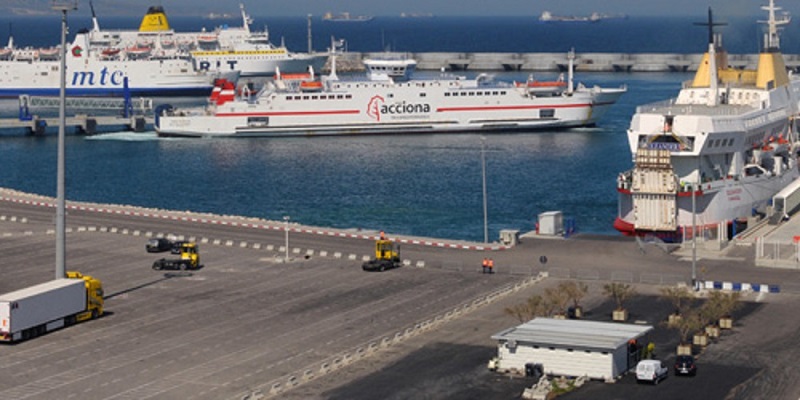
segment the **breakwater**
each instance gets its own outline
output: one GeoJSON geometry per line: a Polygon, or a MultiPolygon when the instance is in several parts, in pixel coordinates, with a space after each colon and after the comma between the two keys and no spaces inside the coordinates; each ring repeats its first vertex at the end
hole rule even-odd
{"type": "MultiPolygon", "coordinates": [[[[497,53],[481,52],[461,53],[431,52],[411,53],[385,52],[369,53],[350,52],[337,55],[337,70],[356,71],[363,70],[362,60],[366,58],[412,58],[418,61],[417,69],[421,70],[476,71],[566,71],[568,64],[567,53],[497,53]]],[[[574,62],[576,72],[692,72],[697,70],[702,58],[703,54],[651,53],[577,53],[574,62]]],[[[730,67],[755,69],[758,61],[758,54],[748,54],[738,55],[728,54],[730,67]]],[[[787,68],[800,73],[800,55],[786,53],[785,58],[787,68]]]]}

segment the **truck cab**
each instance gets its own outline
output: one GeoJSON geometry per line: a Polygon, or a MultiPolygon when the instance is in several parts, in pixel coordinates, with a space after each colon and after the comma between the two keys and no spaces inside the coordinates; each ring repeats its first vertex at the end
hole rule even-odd
{"type": "Polygon", "coordinates": [[[87,302],[86,311],[77,315],[76,318],[77,321],[82,321],[99,317],[104,314],[104,294],[101,281],[88,275],[84,275],[79,272],[73,271],[67,271],[67,278],[72,279],[83,279],[86,288],[87,302]]]}

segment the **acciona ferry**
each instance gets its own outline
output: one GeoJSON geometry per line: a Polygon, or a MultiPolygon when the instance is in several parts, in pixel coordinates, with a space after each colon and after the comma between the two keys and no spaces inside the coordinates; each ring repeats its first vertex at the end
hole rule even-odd
{"type": "Polygon", "coordinates": [[[555,85],[546,93],[533,85],[496,82],[484,74],[472,79],[444,74],[436,79],[415,79],[410,75],[415,63],[411,60],[367,60],[365,64],[367,71],[366,79],[339,79],[336,74],[336,58],[333,54],[331,75],[317,79],[312,73],[301,76],[277,73],[257,94],[235,89],[231,83],[218,91],[211,104],[202,109],[177,110],[166,108],[157,110],[156,131],[163,136],[225,137],[320,135],[469,132],[486,131],[512,131],[592,126],[625,91],[625,87],[610,89],[597,87],[589,88],[580,85],[574,89],[571,81],[566,87],[555,85]]]}
{"type": "Polygon", "coordinates": [[[636,166],[618,177],[619,214],[614,227],[625,235],[653,235],[669,241],[683,241],[699,229],[720,238],[729,238],[753,213],[763,213],[772,196],[798,178],[796,120],[800,98],[800,80],[789,76],[779,49],[778,27],[789,22],[788,18],[776,18],[775,0],[770,0],[769,5],[762,8],[769,13],[765,46],[755,70],[728,68],[726,53],[715,44],[711,14],[709,9],[709,46],[693,81],[685,83],[677,98],[659,103],[640,106],[632,119],[627,137],[636,166]]]}

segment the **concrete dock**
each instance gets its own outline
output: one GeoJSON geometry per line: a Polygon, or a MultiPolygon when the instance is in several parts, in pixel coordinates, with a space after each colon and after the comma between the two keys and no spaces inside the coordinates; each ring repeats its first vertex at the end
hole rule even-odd
{"type": "MultiPolygon", "coordinates": [[[[67,266],[104,281],[107,316],[17,344],[0,346],[0,399],[370,399],[377,393],[409,398],[515,398],[530,381],[491,375],[484,364],[497,351],[488,336],[519,322],[502,311],[563,279],[579,279],[592,285],[592,295],[584,302],[599,319],[613,306],[600,294],[603,282],[619,281],[635,285],[641,294],[658,294],[658,287],[689,281],[688,263],[655,247],[642,247],[630,239],[578,235],[569,240],[525,238],[515,247],[388,235],[403,242],[405,267],[381,273],[362,272],[360,262],[371,254],[375,232],[289,225],[289,248],[284,248],[284,222],[122,206],[68,202],[67,266]],[[195,271],[154,272],[149,265],[166,255],[145,253],[144,245],[149,237],[167,235],[199,242],[203,268],[195,271]],[[487,255],[495,260],[497,274],[480,274],[480,260],[487,255]]],[[[789,367],[800,351],[788,345],[800,331],[800,320],[789,317],[800,303],[800,280],[795,271],[755,268],[751,257],[743,253],[721,259],[701,258],[702,278],[781,283],[781,294],[749,294],[747,299],[759,305],[718,348],[708,348],[698,378],[712,395],[758,387],[760,398],[797,398],[800,394],[794,384],[800,373],[789,367]]],[[[0,189],[0,294],[52,279],[54,267],[53,199],[0,189]]],[[[621,385],[595,384],[584,398],[641,397],[653,389],[624,380],[621,385]]],[[[666,396],[697,393],[690,380],[668,379],[658,390],[666,396]]],[[[634,310],[635,318],[656,325],[661,317],[634,310]]],[[[673,342],[664,342],[663,352],[666,356],[673,342]]]]}
{"type": "MultiPolygon", "coordinates": [[[[566,52],[560,53],[403,53],[395,52],[367,53],[350,52],[338,55],[337,68],[341,70],[363,70],[362,60],[366,58],[397,57],[413,58],[418,61],[417,69],[437,71],[443,69],[450,71],[539,71],[562,72],[567,70],[568,61],[566,52]]],[[[575,68],[576,72],[695,72],[702,58],[702,54],[652,53],[582,53],[576,53],[575,68]]],[[[729,53],[729,64],[735,68],[757,68],[758,54],[737,55],[729,53]]],[[[786,67],[796,72],[800,72],[800,55],[785,54],[786,67]]]]}

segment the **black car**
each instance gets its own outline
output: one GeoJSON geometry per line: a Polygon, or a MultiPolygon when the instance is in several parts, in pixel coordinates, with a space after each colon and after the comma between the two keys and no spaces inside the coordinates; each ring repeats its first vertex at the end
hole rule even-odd
{"type": "Polygon", "coordinates": [[[147,242],[146,247],[147,252],[154,253],[168,251],[172,250],[173,244],[171,240],[164,238],[152,238],[147,242]]]}
{"type": "Polygon", "coordinates": [[[697,370],[694,358],[690,355],[679,355],[676,359],[674,369],[675,375],[684,375],[695,376],[697,370]]]}
{"type": "Polygon", "coordinates": [[[181,241],[177,241],[171,242],[171,249],[170,249],[172,254],[181,254],[183,244],[188,243],[190,243],[188,241],[184,241],[180,240],[181,241]]]}

